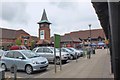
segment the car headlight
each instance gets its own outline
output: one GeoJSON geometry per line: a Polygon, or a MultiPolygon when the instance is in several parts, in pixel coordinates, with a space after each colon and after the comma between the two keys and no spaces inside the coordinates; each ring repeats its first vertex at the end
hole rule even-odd
{"type": "Polygon", "coordinates": [[[33,64],[40,64],[40,62],[34,61],[33,60],[33,64]]]}

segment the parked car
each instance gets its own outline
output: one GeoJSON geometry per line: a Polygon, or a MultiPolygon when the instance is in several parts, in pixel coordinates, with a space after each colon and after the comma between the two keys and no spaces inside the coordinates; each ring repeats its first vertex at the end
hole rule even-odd
{"type": "Polygon", "coordinates": [[[31,74],[33,71],[42,70],[46,70],[48,66],[48,60],[46,58],[42,57],[39,56],[32,52],[33,51],[27,50],[10,50],[12,51],[7,51],[6,54],[1,57],[2,62],[1,63],[1,67],[6,70],[11,68],[11,66],[16,65],[18,70],[25,70],[27,74],[31,74]]]}
{"type": "Polygon", "coordinates": [[[72,51],[67,48],[61,48],[61,51],[64,52],[68,52],[70,55],[69,59],[71,59],[71,60],[76,58],[76,53],[72,51]]]}
{"type": "Polygon", "coordinates": [[[15,45],[13,46],[12,47],[11,45],[10,50],[27,50],[27,48],[26,47],[21,45],[22,46],[15,45]]]}
{"type": "MultiPolygon", "coordinates": [[[[37,54],[44,57],[48,59],[49,62],[54,62],[55,59],[54,54],[54,47],[36,47],[38,48],[34,48],[32,51],[36,52],[37,54]]],[[[61,58],[62,62],[66,62],[68,59],[69,53],[61,52],[61,58]]],[[[60,60],[60,56],[59,51],[60,50],[56,49],[56,63],[59,64],[60,60]]]]}
{"type": "Polygon", "coordinates": [[[71,51],[76,53],[79,58],[82,54],[82,52],[74,48],[70,47],[67,49],[71,50],[71,51]]]}

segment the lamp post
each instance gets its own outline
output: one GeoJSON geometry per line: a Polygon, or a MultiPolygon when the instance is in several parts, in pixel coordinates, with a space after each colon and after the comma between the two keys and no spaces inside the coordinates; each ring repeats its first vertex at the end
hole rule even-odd
{"type": "Polygon", "coordinates": [[[89,24],[89,26],[90,36],[89,40],[90,38],[90,47],[92,43],[91,40],[91,24],[89,24]]]}

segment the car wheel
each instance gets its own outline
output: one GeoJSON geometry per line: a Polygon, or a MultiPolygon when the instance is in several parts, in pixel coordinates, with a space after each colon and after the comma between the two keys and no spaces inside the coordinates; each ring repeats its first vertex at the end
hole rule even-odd
{"type": "Polygon", "coordinates": [[[31,74],[33,71],[33,70],[32,66],[28,65],[27,65],[25,69],[25,70],[27,74],[31,74]]]}
{"type": "Polygon", "coordinates": [[[2,64],[1,67],[3,69],[6,71],[7,69],[5,64],[2,64]]]}
{"type": "Polygon", "coordinates": [[[70,58],[70,60],[73,60],[74,58],[75,57],[71,55],[70,58]]]}

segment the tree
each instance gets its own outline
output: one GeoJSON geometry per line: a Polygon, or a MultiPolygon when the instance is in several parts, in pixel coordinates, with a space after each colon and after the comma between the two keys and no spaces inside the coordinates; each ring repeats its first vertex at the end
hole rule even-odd
{"type": "Polygon", "coordinates": [[[20,40],[16,40],[16,45],[21,45],[21,41],[20,40]]]}
{"type": "Polygon", "coordinates": [[[33,49],[35,45],[35,41],[33,39],[31,42],[31,49],[33,49]]]}

